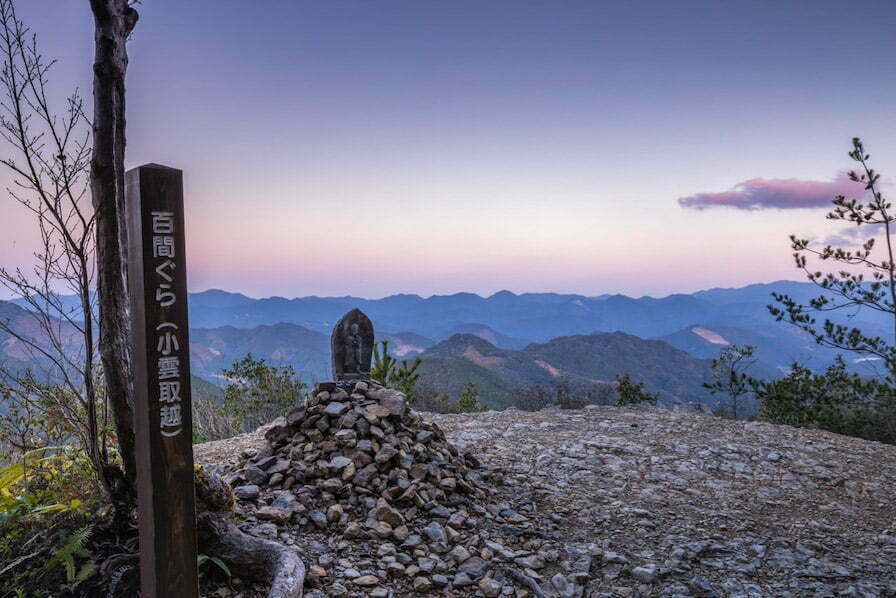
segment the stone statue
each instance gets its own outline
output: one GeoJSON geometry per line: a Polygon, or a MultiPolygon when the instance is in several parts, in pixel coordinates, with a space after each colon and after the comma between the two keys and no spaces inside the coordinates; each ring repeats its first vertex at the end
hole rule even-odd
{"type": "Polygon", "coordinates": [[[357,309],[353,309],[342,317],[334,328],[331,338],[332,366],[334,379],[338,381],[359,379],[369,377],[370,372],[374,338],[373,326],[370,320],[364,313],[357,309]]]}
{"type": "Polygon", "coordinates": [[[350,330],[351,351],[346,351],[345,364],[345,373],[360,373],[362,360],[361,355],[362,340],[359,333],[359,327],[357,323],[351,323],[350,330]]]}

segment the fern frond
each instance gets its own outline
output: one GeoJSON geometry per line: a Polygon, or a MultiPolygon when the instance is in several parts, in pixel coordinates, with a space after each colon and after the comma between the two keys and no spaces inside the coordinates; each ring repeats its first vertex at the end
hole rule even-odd
{"type": "Polygon", "coordinates": [[[75,577],[75,570],[74,555],[77,553],[82,554],[85,550],[87,541],[93,530],[93,524],[84,527],[72,534],[63,546],[55,552],[51,558],[44,566],[44,571],[49,571],[61,563],[66,570],[67,579],[70,583],[75,577]]]}
{"type": "Polygon", "coordinates": [[[80,583],[88,578],[96,571],[97,567],[95,560],[89,560],[83,565],[75,578],[76,583],[80,583]]]}

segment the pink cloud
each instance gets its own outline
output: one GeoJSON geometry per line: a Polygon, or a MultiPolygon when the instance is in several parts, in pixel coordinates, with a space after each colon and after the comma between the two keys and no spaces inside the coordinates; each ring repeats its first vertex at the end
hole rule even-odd
{"type": "Polygon", "coordinates": [[[792,209],[829,207],[835,196],[842,195],[847,197],[861,195],[864,191],[863,185],[850,180],[845,172],[840,172],[833,181],[811,181],[792,179],[772,179],[756,178],[741,182],[729,190],[715,193],[701,193],[677,199],[682,207],[701,210],[716,207],[730,207],[743,210],[776,209],[792,209]]]}

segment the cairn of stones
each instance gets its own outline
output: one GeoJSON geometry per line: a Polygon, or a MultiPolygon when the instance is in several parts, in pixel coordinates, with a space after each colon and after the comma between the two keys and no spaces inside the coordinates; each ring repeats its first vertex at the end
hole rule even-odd
{"type": "Polygon", "coordinates": [[[257,519],[305,529],[302,538],[311,533],[326,535],[327,545],[357,558],[359,549],[376,560],[379,576],[349,569],[343,579],[331,579],[320,566],[309,567],[309,580],[326,589],[326,596],[390,595],[382,586],[384,577],[393,581],[390,585],[418,592],[466,587],[496,596],[502,585],[487,577],[490,563],[475,551],[482,543],[476,529],[488,515],[484,507],[487,489],[474,456],[457,451],[437,425],[425,421],[408,404],[405,395],[369,379],[369,348],[373,342],[373,330],[368,319],[357,309],[346,315],[334,329],[334,381],[316,383],[302,405],[276,421],[264,433],[268,446],[253,455],[231,480],[240,503],[254,512],[257,519]]]}

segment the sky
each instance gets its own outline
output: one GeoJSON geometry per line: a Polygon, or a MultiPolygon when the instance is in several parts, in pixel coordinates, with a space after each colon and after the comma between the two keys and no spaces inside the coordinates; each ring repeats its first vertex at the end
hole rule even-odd
{"type": "MultiPolygon", "coordinates": [[[[862,136],[879,171],[896,176],[896,2],[723,2],[338,1],[143,0],[129,52],[127,166],[158,162],[184,170],[190,290],[220,288],[256,296],[439,294],[467,291],[487,295],[500,290],[658,295],[800,277],[792,264],[789,233],[825,241],[852,233],[824,218],[830,198],[853,189],[846,176],[851,137],[862,136]]],[[[35,32],[45,55],[58,58],[51,84],[59,98],[77,85],[89,95],[93,46],[92,20],[86,0],[18,0],[19,15],[35,32]]],[[[20,206],[0,197],[0,266],[26,264],[38,233],[20,206]]]]}

